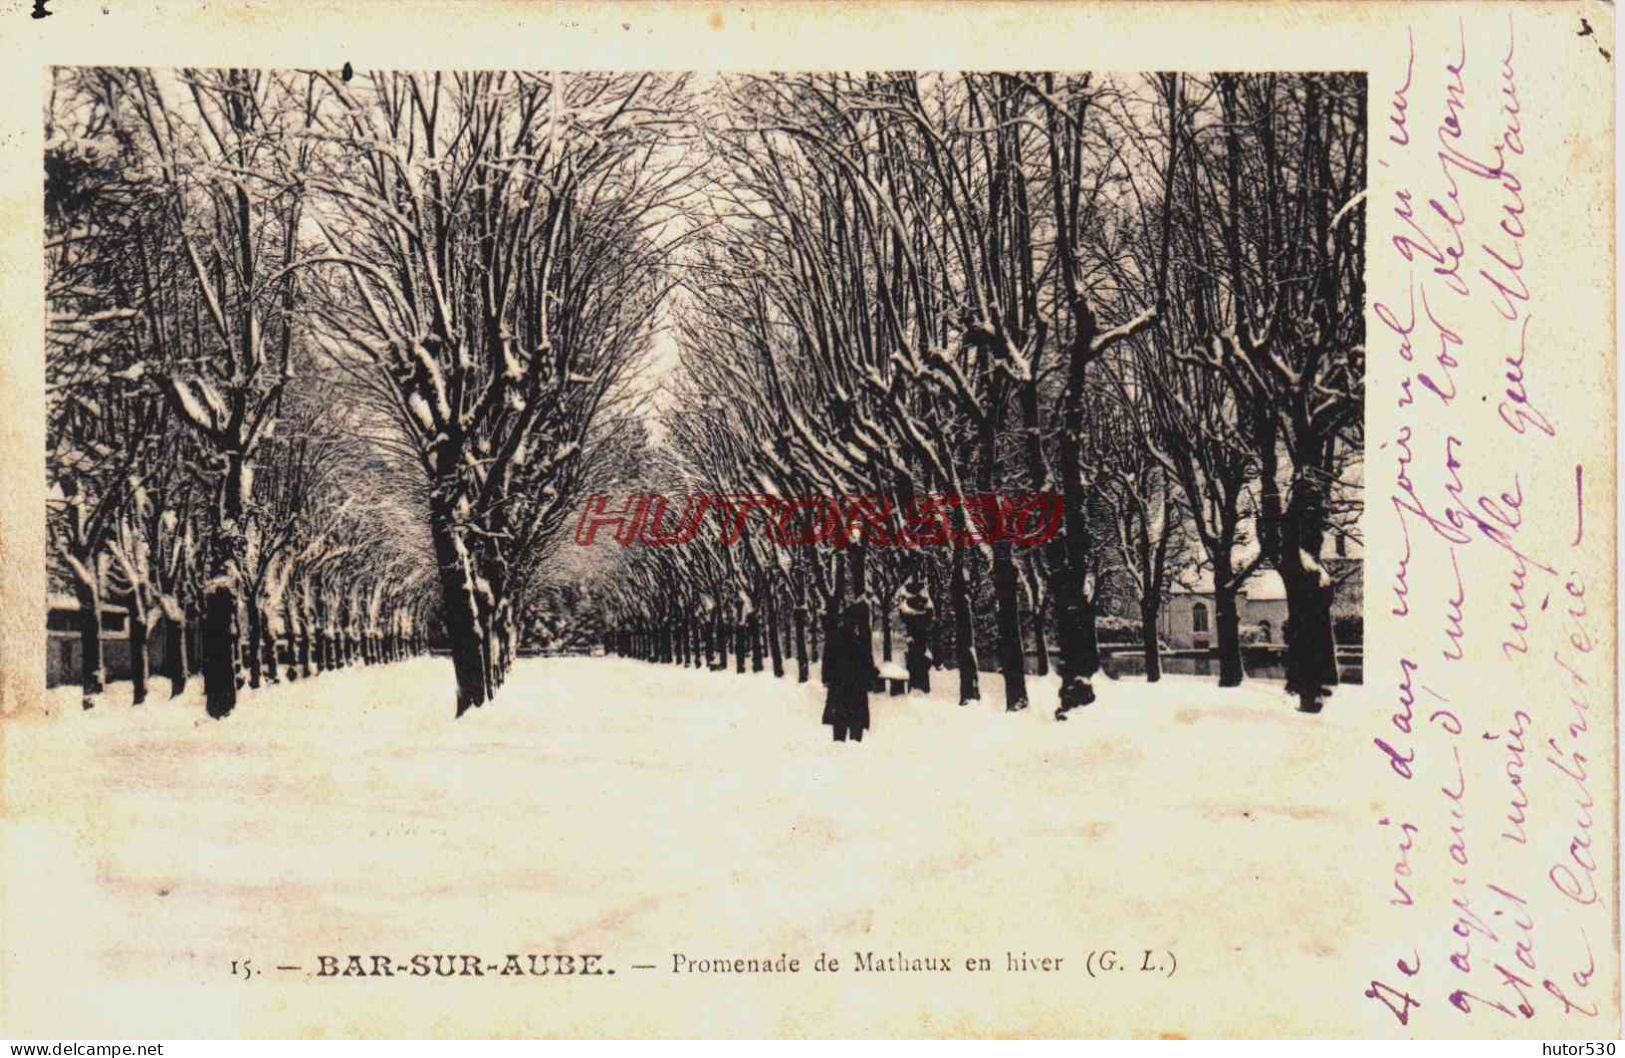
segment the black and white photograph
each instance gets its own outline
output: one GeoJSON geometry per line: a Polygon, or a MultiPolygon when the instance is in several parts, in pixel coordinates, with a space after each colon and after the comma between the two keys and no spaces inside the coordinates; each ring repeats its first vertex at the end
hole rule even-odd
{"type": "Polygon", "coordinates": [[[46,118],[51,682],[77,689],[81,707],[197,698],[210,718],[331,670],[448,657],[458,717],[495,701],[510,677],[550,679],[531,659],[592,654],[783,680],[750,691],[792,703],[815,671],[834,715],[868,716],[871,692],[899,679],[920,695],[1066,716],[1124,683],[1135,700],[1194,678],[1315,713],[1361,673],[1365,84],[1362,75],[819,74],[725,75],[56,69],[46,118]],[[999,532],[1024,509],[1034,532],[999,532]]]}
{"type": "MultiPolygon", "coordinates": [[[[34,981],[100,981],[95,1011],[71,989],[30,985],[26,1025],[84,1038],[626,1036],[1292,1036],[1447,1032],[1470,1006],[1476,1034],[1528,1033],[1490,967],[1509,969],[1521,882],[1483,867],[1491,842],[1523,836],[1520,775],[1558,724],[1519,725],[1464,707],[1453,661],[1503,648],[1501,594],[1571,614],[1574,578],[1514,523],[1534,476],[1497,480],[1487,429],[1392,426],[1414,408],[1502,416],[1518,379],[1451,314],[1486,283],[1476,196],[1508,185],[1516,160],[1415,162],[1416,191],[1372,188],[1375,168],[1494,124],[1421,41],[1396,22],[1380,87],[1367,59],[1303,70],[1289,57],[1135,67],[523,68],[475,63],[270,65],[46,65],[43,71],[43,394],[44,442],[43,556],[43,600],[32,705],[5,718],[7,831],[51,885],[18,890],[4,922],[34,981]],[[1455,776],[1501,823],[1464,830],[1455,776]],[[1394,627],[1426,631],[1367,654],[1366,618],[1394,627]],[[1367,337],[1385,360],[1381,408],[1367,402],[1367,337]],[[1435,918],[1392,943],[1414,902],[1435,918]],[[1464,968],[1439,953],[1459,936],[1475,947],[1464,968]],[[1391,562],[1366,575],[1373,532],[1391,562]]],[[[1527,968],[1530,1010],[1586,1005],[1527,968]]],[[[1516,412],[1532,425],[1549,375],[1516,412]]]]}

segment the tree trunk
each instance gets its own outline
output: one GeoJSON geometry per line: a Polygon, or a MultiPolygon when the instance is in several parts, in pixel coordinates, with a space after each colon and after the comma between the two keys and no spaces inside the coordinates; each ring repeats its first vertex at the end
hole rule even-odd
{"type": "Polygon", "coordinates": [[[182,696],[186,687],[188,667],[187,648],[188,629],[183,618],[177,619],[165,616],[165,671],[170,680],[172,698],[182,696]]]}
{"type": "Polygon", "coordinates": [[[219,498],[219,517],[211,538],[203,628],[202,663],[208,716],[219,719],[229,716],[237,702],[237,646],[234,628],[236,619],[237,601],[232,579],[240,565],[244,492],[244,454],[227,451],[226,470],[219,498]]]}
{"type": "MultiPolygon", "coordinates": [[[[1280,571],[1286,590],[1288,605],[1286,628],[1286,661],[1287,691],[1298,696],[1300,712],[1320,713],[1326,696],[1339,683],[1331,609],[1333,591],[1316,560],[1303,561],[1316,553],[1304,547],[1293,549],[1280,571]]],[[[1318,552],[1318,540],[1304,539],[1321,535],[1318,526],[1311,528],[1299,525],[1295,534],[1301,544],[1314,543],[1318,552]]]]}
{"type": "Polygon", "coordinates": [[[288,639],[289,655],[287,663],[287,673],[290,681],[296,681],[304,675],[300,668],[299,649],[299,633],[300,623],[297,618],[291,586],[285,588],[283,599],[283,623],[288,639]]]}
{"type": "Polygon", "coordinates": [[[930,690],[930,674],[932,661],[929,641],[933,624],[933,612],[928,608],[919,607],[905,612],[903,620],[906,639],[905,652],[905,666],[908,673],[908,688],[927,694],[930,690]]]}
{"type": "Polygon", "coordinates": [[[965,560],[966,548],[954,547],[951,574],[951,594],[954,628],[955,656],[959,680],[959,702],[962,706],[979,700],[979,682],[973,620],[971,615],[969,578],[965,560]]]}
{"type": "Polygon", "coordinates": [[[866,596],[865,554],[862,546],[854,546],[847,552],[847,560],[838,566],[835,591],[830,599],[829,610],[834,617],[826,636],[826,690],[824,720],[835,728],[837,739],[841,741],[850,730],[854,739],[861,738],[861,730],[867,726],[868,698],[875,671],[872,653],[872,621],[866,596]],[[845,590],[843,575],[848,564],[851,570],[851,593],[845,590]]]}
{"type": "Polygon", "coordinates": [[[752,609],[745,626],[751,649],[751,672],[762,672],[764,667],[762,636],[761,626],[762,622],[762,616],[759,609],[752,609]]]}
{"type": "Polygon", "coordinates": [[[247,633],[246,650],[248,665],[249,687],[258,689],[261,685],[262,665],[262,652],[263,618],[257,595],[251,591],[244,601],[247,612],[246,629],[247,633]]]}
{"type": "Polygon", "coordinates": [[[845,664],[848,651],[840,633],[838,626],[846,595],[846,579],[847,563],[837,554],[833,590],[825,600],[821,620],[823,632],[824,648],[820,672],[822,683],[827,687],[831,685],[837,664],[845,664]]]}
{"type": "MultiPolygon", "coordinates": [[[[326,672],[330,666],[330,659],[327,653],[326,637],[327,615],[322,593],[321,583],[318,577],[312,587],[312,600],[304,623],[308,630],[311,640],[312,662],[320,672],[326,672]]],[[[307,675],[312,676],[317,674],[307,666],[307,675]]]]}
{"type": "Polygon", "coordinates": [[[1315,473],[1295,472],[1288,504],[1282,510],[1280,491],[1275,479],[1274,422],[1261,415],[1260,434],[1267,444],[1260,482],[1260,538],[1273,558],[1286,590],[1288,609],[1285,627],[1286,661],[1286,691],[1299,699],[1299,710],[1306,713],[1320,713],[1326,696],[1338,682],[1331,614],[1332,588],[1317,560],[1324,541],[1326,498],[1322,481],[1315,473]]]}
{"type": "Polygon", "coordinates": [[[1061,434],[1058,449],[1058,471],[1062,489],[1064,535],[1051,545],[1052,599],[1056,610],[1061,684],[1056,719],[1064,718],[1069,711],[1095,701],[1091,678],[1098,669],[1098,652],[1093,611],[1084,593],[1091,548],[1089,513],[1090,490],[1084,477],[1081,453],[1084,432],[1087,371],[1097,327],[1093,313],[1076,294],[1072,308],[1075,329],[1067,355],[1068,380],[1063,394],[1061,434]]]}
{"type": "Polygon", "coordinates": [[[481,631],[479,639],[484,695],[479,704],[489,701],[493,695],[498,678],[496,656],[496,633],[492,623],[490,614],[482,612],[480,621],[481,631]]]}
{"type": "Polygon", "coordinates": [[[145,702],[148,688],[149,664],[147,653],[147,628],[144,612],[133,596],[127,608],[129,627],[130,666],[132,685],[132,704],[139,705],[145,702]]]}
{"type": "MultiPolygon", "coordinates": [[[[1018,402],[1022,412],[1024,441],[1028,467],[1028,484],[1034,493],[1044,492],[1048,487],[1048,477],[1043,450],[1041,415],[1036,372],[1032,377],[1019,385],[1017,390],[1018,402]]],[[[1047,630],[1048,594],[1036,588],[1037,566],[1035,562],[1030,568],[1035,576],[1033,597],[1040,600],[1033,610],[1032,628],[1035,638],[1035,669],[1038,676],[1046,676],[1050,669],[1047,630]]],[[[1051,544],[1050,553],[1056,554],[1061,549],[1051,544]]]]}
{"type": "MultiPolygon", "coordinates": [[[[515,631],[512,622],[512,609],[505,600],[495,608],[491,618],[493,630],[493,676],[488,691],[488,699],[493,697],[505,682],[512,666],[516,641],[515,631]]],[[[669,634],[667,648],[669,652],[669,634]]]]}
{"type": "Polygon", "coordinates": [[[850,665],[851,647],[847,630],[831,617],[837,609],[833,603],[826,610],[825,621],[824,648],[821,676],[825,691],[824,715],[829,718],[845,711],[846,673],[850,665]]]}
{"type": "Polygon", "coordinates": [[[202,676],[203,647],[202,614],[195,606],[187,606],[185,629],[187,638],[186,667],[188,676],[202,676]]]}
{"type": "Polygon", "coordinates": [[[1148,683],[1155,683],[1160,681],[1162,675],[1157,623],[1159,612],[1156,598],[1152,597],[1141,601],[1142,642],[1144,654],[1145,677],[1148,683]]]}
{"type": "Polygon", "coordinates": [[[794,644],[798,683],[807,683],[810,678],[810,671],[807,638],[807,609],[804,599],[797,599],[793,610],[794,644]]]}
{"type": "Polygon", "coordinates": [[[1098,635],[1098,620],[1099,612],[1093,600],[1085,593],[1080,609],[1082,642],[1083,671],[1086,676],[1091,678],[1100,671],[1101,665],[1098,635]]]}
{"type": "Polygon", "coordinates": [[[1005,688],[1006,711],[1024,711],[1029,705],[1026,685],[1024,649],[1021,635],[1017,573],[1014,563],[1011,542],[1001,539],[994,543],[993,579],[995,592],[998,647],[1005,688]]]}
{"type": "Polygon", "coordinates": [[[1232,582],[1232,571],[1226,566],[1224,570],[1214,569],[1216,647],[1219,663],[1219,687],[1237,687],[1244,681],[1244,668],[1240,641],[1237,591],[1232,582]]]}
{"type": "Polygon", "coordinates": [[[268,682],[275,684],[280,682],[277,654],[278,653],[279,639],[273,630],[262,628],[262,640],[264,651],[265,674],[268,682]]]}
{"type": "Polygon", "coordinates": [[[1050,669],[1047,628],[1048,601],[1047,597],[1033,613],[1033,628],[1035,639],[1035,668],[1037,676],[1046,676],[1050,669]]]}
{"type": "Polygon", "coordinates": [[[772,671],[775,678],[782,678],[784,674],[784,665],[780,635],[780,623],[775,591],[770,586],[765,593],[765,603],[767,611],[768,648],[772,671]]]}
{"type": "Polygon", "coordinates": [[[440,577],[442,613],[453,661],[457,685],[456,718],[484,702],[486,695],[485,667],[483,657],[482,632],[479,627],[470,560],[457,533],[451,498],[442,488],[436,488],[431,496],[431,531],[440,577]]]}

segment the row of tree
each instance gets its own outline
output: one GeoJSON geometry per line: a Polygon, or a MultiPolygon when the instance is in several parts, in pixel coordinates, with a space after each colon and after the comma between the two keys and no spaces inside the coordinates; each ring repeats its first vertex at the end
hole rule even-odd
{"type": "Polygon", "coordinates": [[[951,651],[962,701],[978,697],[977,612],[990,610],[1007,708],[1025,709],[1027,642],[1045,670],[1052,636],[1062,679],[1058,715],[1092,700],[1100,656],[1096,626],[1108,592],[1133,595],[1150,679],[1158,675],[1157,615],[1177,569],[1196,563],[1213,581],[1221,685],[1243,681],[1237,594],[1260,565],[1278,571],[1287,592],[1287,683],[1305,711],[1317,711],[1338,679],[1331,610],[1334,581],[1321,559],[1332,536],[1354,534],[1362,447],[1365,82],[1359,75],[1141,76],[871,73],[727,77],[715,84],[704,124],[709,224],[690,253],[677,315],[682,361],[646,478],[670,494],[876,495],[902,510],[921,493],[1061,493],[1064,529],[1044,548],[871,548],[861,541],[790,548],[749,527],[734,547],[712,542],[624,551],[602,590],[617,650],[665,661],[759,660],[763,634],[776,674],[793,654],[801,680],[841,614],[879,625],[888,657],[894,611],[908,630],[911,675],[951,651]]]}
{"type": "Polygon", "coordinates": [[[105,597],[130,610],[133,638],[167,620],[175,644],[197,639],[210,713],[226,716],[238,692],[308,636],[433,638],[453,655],[460,714],[490,698],[510,667],[563,527],[585,492],[633,482],[669,493],[876,494],[901,510],[922,493],[1060,493],[1065,527],[1046,546],[900,550],[851,545],[787,548],[748,526],[740,545],[633,551],[605,575],[590,604],[627,629],[685,628],[670,653],[689,655],[767,628],[769,654],[815,659],[837,613],[891,632],[894,608],[910,629],[910,661],[952,655],[964,700],[978,696],[977,614],[989,611],[1008,707],[1024,708],[1027,641],[1045,669],[1053,640],[1064,711],[1093,699],[1098,617],[1109,594],[1134,597],[1150,677],[1158,673],[1157,615],[1175,570],[1196,559],[1214,582],[1221,683],[1242,680],[1236,594],[1258,565],[1276,569],[1288,590],[1288,682],[1309,710],[1337,683],[1326,538],[1352,533],[1363,435],[1364,80],[1354,75],[1179,76],[824,74],[724,77],[704,85],[653,75],[57,69],[45,119],[52,575],[78,595],[87,697],[101,685],[97,619],[105,597]],[[647,444],[629,386],[673,282],[679,363],[656,443],[647,444]]]}

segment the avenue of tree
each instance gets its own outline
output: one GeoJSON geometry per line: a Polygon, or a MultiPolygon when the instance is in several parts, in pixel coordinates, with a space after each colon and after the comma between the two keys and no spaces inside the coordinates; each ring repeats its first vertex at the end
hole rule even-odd
{"type": "Polygon", "coordinates": [[[900,511],[917,494],[1060,492],[1065,530],[1043,548],[962,548],[782,547],[760,531],[734,545],[631,549],[615,580],[623,651],[665,661],[761,666],[763,635],[776,674],[789,653],[803,681],[824,640],[823,672],[870,665],[869,628],[877,622],[890,659],[893,614],[903,618],[911,683],[926,685],[932,663],[952,660],[962,701],[978,698],[977,616],[989,610],[1007,709],[1027,707],[1026,656],[1062,675],[1058,714],[1091,701],[1101,656],[1096,634],[1106,590],[1133,594],[1148,680],[1159,678],[1158,615],[1177,568],[1205,568],[1213,583],[1220,684],[1243,681],[1237,594],[1261,564],[1279,572],[1288,596],[1286,678],[1305,711],[1316,711],[1338,679],[1331,612],[1333,579],[1320,560],[1331,534],[1354,534],[1363,435],[1364,84],[1358,76],[807,75],[730,78],[718,88],[705,138],[713,166],[705,209],[716,218],[691,256],[678,315],[683,355],[657,479],[670,494],[879,495],[900,511]],[[846,633],[841,620],[854,602],[861,612],[846,633]]]}

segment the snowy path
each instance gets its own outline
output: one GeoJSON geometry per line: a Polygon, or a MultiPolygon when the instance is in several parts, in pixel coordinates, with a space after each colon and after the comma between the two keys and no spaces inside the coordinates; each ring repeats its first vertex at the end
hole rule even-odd
{"type": "MultiPolygon", "coordinates": [[[[947,698],[874,699],[875,728],[861,745],[832,743],[814,687],[616,659],[521,660],[498,702],[453,723],[450,662],[429,658],[250,693],[227,722],[208,721],[194,702],[78,709],[70,689],[53,692],[53,715],[6,720],[8,829],[33,876],[7,895],[8,950],[50,954],[7,970],[6,1025],[16,1033],[60,1031],[84,1038],[252,1033],[344,1035],[385,1023],[406,1034],[994,1034],[1326,1031],[1341,1003],[1312,1012],[1284,1005],[1280,983],[1325,977],[1327,993],[1354,988],[1334,939],[1356,935],[1354,882],[1346,866],[1361,806],[1344,804],[1361,688],[1343,688],[1322,717],[1298,716],[1274,684],[1223,692],[1204,679],[1103,683],[1101,702],[1057,725],[1043,708],[1006,716],[996,676],[984,678],[982,705],[960,708],[947,698]],[[602,952],[617,976],[598,979],[319,980],[270,968],[347,953],[602,952]],[[783,951],[805,961],[796,977],[674,976],[671,957],[769,956],[783,951]],[[1174,951],[1180,965],[1172,980],[1134,971],[1092,980],[1084,956],[1099,949],[1174,951]],[[848,964],[856,951],[954,957],[951,974],[854,974],[848,964]],[[1004,973],[1005,951],[1065,958],[1056,973],[1004,973]],[[267,974],[247,984],[229,978],[230,961],[248,957],[267,974]],[[810,971],[820,950],[842,959],[837,975],[810,971]],[[998,973],[965,973],[965,956],[990,957],[998,973]]],[[[1054,701],[1053,681],[1037,680],[1035,701],[1054,701]]],[[[953,674],[933,674],[945,694],[953,674]]]]}

